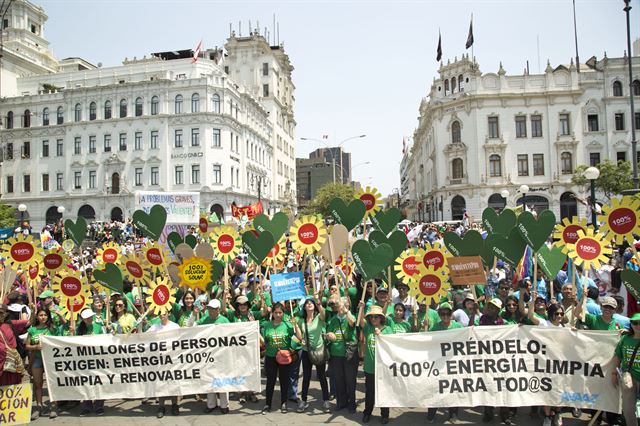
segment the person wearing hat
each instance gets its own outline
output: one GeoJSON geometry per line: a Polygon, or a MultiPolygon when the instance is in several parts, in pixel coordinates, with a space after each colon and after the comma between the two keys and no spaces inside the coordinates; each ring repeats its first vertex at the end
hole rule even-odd
{"type": "Polygon", "coordinates": [[[367,302],[365,313],[366,313],[370,310],[372,306],[378,306],[382,308],[384,312],[385,316],[391,315],[393,316],[394,311],[393,307],[390,303],[389,290],[387,286],[383,283],[380,283],[377,288],[375,298],[370,298],[367,302]]]}
{"type": "Polygon", "coordinates": [[[22,374],[6,371],[4,370],[7,353],[7,348],[16,349],[18,336],[25,333],[29,324],[29,320],[11,320],[9,316],[8,306],[5,304],[0,304],[0,386],[13,385],[21,383],[22,379],[22,374]]]}
{"type": "Polygon", "coordinates": [[[418,302],[412,306],[412,313],[408,320],[412,327],[412,332],[427,331],[430,326],[441,321],[437,311],[429,307],[424,303],[418,302]]]}
{"type": "MultiPolygon", "coordinates": [[[[586,313],[584,317],[584,324],[591,330],[621,330],[625,328],[618,321],[613,318],[613,315],[617,308],[617,301],[612,297],[607,296],[599,298],[602,309],[602,315],[597,315],[586,313]]],[[[583,311],[582,307],[583,305],[582,300],[580,300],[576,308],[576,316],[580,318],[583,311]]]]}
{"type": "Polygon", "coordinates": [[[480,314],[478,306],[475,295],[471,292],[467,292],[464,297],[463,302],[462,308],[456,309],[453,313],[453,319],[462,326],[479,325],[480,314]]]}
{"type": "Polygon", "coordinates": [[[622,388],[622,411],[627,425],[632,425],[637,424],[636,413],[636,395],[638,394],[640,382],[640,350],[638,350],[640,343],[640,313],[635,313],[630,319],[630,326],[624,332],[614,351],[614,360],[616,368],[612,373],[612,382],[616,387],[623,379],[619,376],[620,372],[630,372],[631,383],[626,383],[622,388]],[[638,351],[634,359],[634,351],[638,351]]]}
{"type": "MultiPolygon", "coordinates": [[[[91,309],[87,308],[80,312],[81,321],[76,330],[74,330],[73,320],[71,323],[71,327],[70,331],[71,335],[84,336],[97,335],[104,334],[102,325],[94,321],[95,314],[91,309]]],[[[96,415],[100,416],[104,415],[104,400],[84,400],[82,403],[82,408],[80,414],[83,417],[94,411],[96,415]]]]}

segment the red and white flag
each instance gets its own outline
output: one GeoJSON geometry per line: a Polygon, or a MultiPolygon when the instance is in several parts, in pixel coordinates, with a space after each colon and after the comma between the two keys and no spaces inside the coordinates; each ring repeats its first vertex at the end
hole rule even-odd
{"type": "Polygon", "coordinates": [[[198,60],[200,53],[202,49],[202,45],[203,43],[201,39],[200,41],[196,47],[191,63],[193,64],[194,63],[198,60]]]}

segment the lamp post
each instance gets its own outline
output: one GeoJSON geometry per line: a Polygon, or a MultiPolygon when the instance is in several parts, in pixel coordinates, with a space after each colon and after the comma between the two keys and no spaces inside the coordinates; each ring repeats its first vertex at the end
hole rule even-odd
{"type": "Polygon", "coordinates": [[[501,191],[501,196],[504,200],[504,208],[506,208],[508,203],[509,191],[505,189],[501,191]]]}
{"type": "Polygon", "coordinates": [[[24,213],[27,209],[27,206],[24,204],[19,204],[18,207],[19,213],[20,211],[20,218],[18,226],[21,227],[22,227],[24,219],[24,213]]]}
{"type": "Polygon", "coordinates": [[[523,205],[523,212],[526,211],[526,195],[528,191],[529,193],[529,189],[528,185],[524,184],[519,187],[519,191],[524,195],[522,195],[523,205]]]}
{"type": "Polygon", "coordinates": [[[57,211],[60,215],[60,218],[61,220],[65,211],[65,207],[63,206],[58,206],[57,211]]]}
{"type": "Polygon", "coordinates": [[[591,222],[595,230],[598,230],[597,216],[596,211],[595,182],[599,177],[600,171],[595,167],[590,167],[585,170],[584,175],[590,182],[590,198],[591,218],[591,222]]]}
{"type": "Polygon", "coordinates": [[[631,49],[630,26],[630,11],[632,7],[630,5],[630,0],[623,0],[625,4],[624,10],[626,14],[627,44],[628,69],[629,85],[629,96],[631,124],[631,132],[632,158],[633,180],[634,188],[639,190],[637,147],[635,122],[634,103],[633,82],[632,59],[633,57],[631,49]]]}
{"type": "MultiPolygon", "coordinates": [[[[344,143],[350,140],[363,138],[367,135],[364,134],[360,135],[354,136],[344,139],[338,143],[337,147],[330,147],[326,140],[311,138],[301,137],[300,140],[305,141],[312,141],[319,142],[325,145],[331,154],[331,159],[333,178],[333,183],[337,182],[336,181],[335,171],[336,161],[334,151],[333,153],[332,148],[341,148],[344,143]]],[[[342,160],[340,163],[341,168],[340,171],[341,176],[340,177],[340,183],[344,183],[343,180],[343,173],[342,160]]]]}

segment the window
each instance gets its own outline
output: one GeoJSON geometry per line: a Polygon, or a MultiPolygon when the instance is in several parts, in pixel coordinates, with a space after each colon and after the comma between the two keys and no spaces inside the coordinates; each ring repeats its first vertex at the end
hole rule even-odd
{"type": "Polygon", "coordinates": [[[30,175],[23,175],[23,192],[30,192],[30,175]]]}
{"type": "Polygon", "coordinates": [[[236,187],[240,188],[239,175],[239,168],[237,168],[236,171],[236,187]]]}
{"type": "Polygon", "coordinates": [[[198,93],[194,93],[192,96],[191,101],[191,111],[192,113],[196,113],[199,112],[199,95],[198,93]]]}
{"type": "Polygon", "coordinates": [[[221,133],[220,129],[215,129],[214,127],[213,132],[213,137],[212,146],[215,147],[221,147],[221,133]]]}
{"type": "Polygon", "coordinates": [[[489,157],[489,168],[490,172],[489,173],[490,177],[497,177],[501,176],[501,158],[498,154],[494,154],[489,157]]]}
{"type": "Polygon", "coordinates": [[[626,151],[620,151],[616,153],[616,160],[617,162],[622,161],[626,161],[626,151]]]}
{"type": "Polygon", "coordinates": [[[195,129],[191,129],[191,146],[196,147],[200,146],[199,133],[199,128],[193,128],[195,129]]]}
{"type": "Polygon", "coordinates": [[[623,94],[622,83],[619,81],[615,81],[612,86],[613,92],[613,96],[619,97],[624,95],[623,94]]]}
{"type": "Polygon", "coordinates": [[[175,132],[175,141],[174,146],[177,148],[183,147],[183,143],[182,136],[183,134],[182,129],[176,129],[175,132]]]}
{"type": "Polygon", "coordinates": [[[159,185],[159,167],[151,167],[150,180],[150,184],[153,185],[159,185]]]}
{"type": "Polygon", "coordinates": [[[126,151],[127,149],[127,136],[125,133],[121,133],[119,136],[119,151],[126,151]]]}
{"type": "Polygon", "coordinates": [[[74,171],[74,189],[81,189],[81,173],[80,171],[76,171],[75,173],[74,171]]]}
{"type": "Polygon", "coordinates": [[[488,128],[489,138],[499,138],[499,124],[498,117],[492,116],[494,117],[488,117],[488,128]]]}
{"type": "Polygon", "coordinates": [[[43,192],[47,192],[50,190],[49,183],[49,174],[42,174],[42,190],[43,192]]]}
{"type": "Polygon", "coordinates": [[[519,154],[517,156],[518,172],[518,176],[527,176],[529,175],[528,162],[528,155],[526,154],[519,154]]]}
{"type": "Polygon", "coordinates": [[[526,127],[526,116],[516,116],[515,119],[516,134],[516,138],[526,138],[527,134],[526,127]]]}
{"type": "Polygon", "coordinates": [[[135,132],[134,143],[134,150],[141,150],[142,148],[142,132],[135,132]]]}
{"type": "Polygon", "coordinates": [[[544,176],[544,154],[533,154],[532,158],[533,162],[533,172],[534,176],[544,176]]]}
{"type": "Polygon", "coordinates": [[[452,138],[452,143],[460,143],[461,141],[461,127],[459,122],[455,120],[452,124],[451,128],[452,138]]]}
{"type": "Polygon", "coordinates": [[[589,114],[587,117],[588,131],[590,132],[594,132],[599,131],[599,124],[598,115],[596,114],[589,114]]]}
{"type": "Polygon", "coordinates": [[[195,164],[191,166],[191,183],[194,184],[199,184],[200,182],[200,166],[196,164],[195,164]]]}
{"type": "Polygon", "coordinates": [[[615,113],[614,118],[615,125],[615,129],[616,131],[620,131],[625,130],[624,119],[624,113],[615,113]]]}
{"type": "Polygon", "coordinates": [[[120,118],[124,118],[127,117],[127,103],[126,99],[121,99],[120,104],[119,116],[120,118]]]}
{"type": "Polygon", "coordinates": [[[63,140],[62,139],[58,139],[56,142],[56,156],[59,157],[63,156],[64,154],[63,140]]]}
{"type": "Polygon", "coordinates": [[[24,111],[23,116],[23,126],[24,128],[28,128],[30,127],[31,113],[28,109],[24,111]]]}
{"type": "Polygon", "coordinates": [[[95,135],[91,135],[90,137],[89,135],[89,153],[95,153],[96,151],[96,137],[95,135]]]}
{"type": "Polygon", "coordinates": [[[463,76],[461,73],[458,77],[458,91],[460,92],[464,91],[463,82],[463,76]]]}
{"type": "Polygon", "coordinates": [[[135,168],[134,175],[134,182],[135,186],[142,186],[142,168],[135,168]]]}
{"type": "Polygon", "coordinates": [[[632,89],[634,97],[635,96],[640,96],[640,80],[634,80],[632,84],[632,89]]]}
{"type": "Polygon", "coordinates": [[[449,89],[449,80],[447,80],[449,79],[445,80],[445,84],[444,86],[445,96],[448,95],[449,89]]]}
{"type": "Polygon", "coordinates": [[[183,166],[175,166],[174,179],[174,183],[177,185],[181,185],[184,183],[183,174],[183,166]]]}
{"type": "Polygon", "coordinates": [[[158,142],[159,132],[157,131],[151,131],[150,138],[150,149],[158,149],[158,142]]]}
{"type": "Polygon", "coordinates": [[[263,84],[263,97],[268,97],[269,95],[269,85],[267,84],[263,84]]]}
{"type": "Polygon", "coordinates": [[[567,113],[563,113],[559,115],[559,134],[563,136],[570,135],[570,127],[569,114],[567,113]]]}
{"type": "Polygon", "coordinates": [[[214,164],[213,167],[213,183],[216,184],[220,184],[222,183],[221,174],[221,165],[217,164],[214,164]]]}
{"type": "Polygon", "coordinates": [[[563,152],[561,155],[561,173],[564,174],[573,174],[572,154],[568,152],[563,152]]]}
{"type": "Polygon", "coordinates": [[[542,116],[540,115],[532,115],[531,118],[531,129],[532,137],[541,137],[543,136],[542,125],[542,116]]]}
{"type": "Polygon", "coordinates": [[[78,103],[75,105],[74,112],[74,121],[76,122],[80,122],[82,119],[82,107],[80,103],[78,103]]]}
{"type": "Polygon", "coordinates": [[[593,152],[589,154],[589,160],[590,166],[592,166],[594,167],[600,164],[600,153],[596,152],[593,152]]]}
{"type": "Polygon", "coordinates": [[[81,153],[81,137],[75,137],[74,140],[74,155],[80,155],[81,153]]]}
{"type": "Polygon", "coordinates": [[[89,183],[88,185],[89,189],[95,189],[96,187],[96,171],[92,170],[93,171],[89,171],[89,183]]]}
{"type": "Polygon", "coordinates": [[[56,176],[56,190],[61,191],[63,190],[63,173],[57,173],[56,176]]]}
{"type": "Polygon", "coordinates": [[[640,128],[640,113],[636,112],[634,113],[635,117],[635,130],[639,130],[640,128]]]}
{"type": "Polygon", "coordinates": [[[268,76],[269,70],[269,64],[267,63],[263,63],[262,66],[262,75],[264,76],[268,76]]]}
{"type": "Polygon", "coordinates": [[[13,127],[14,115],[12,111],[10,111],[7,113],[6,122],[6,129],[13,129],[13,127]]]}
{"type": "Polygon", "coordinates": [[[182,112],[183,99],[182,95],[177,95],[175,98],[175,114],[183,113],[182,112]]]}
{"type": "Polygon", "coordinates": [[[234,187],[234,168],[235,167],[231,166],[231,187],[234,187]]]}
{"type": "Polygon", "coordinates": [[[214,113],[220,113],[220,109],[221,104],[220,100],[220,96],[216,94],[215,93],[212,97],[212,109],[214,113]]]}
{"type": "Polygon", "coordinates": [[[43,126],[47,126],[50,124],[49,121],[49,110],[48,108],[44,108],[43,110],[42,117],[42,124],[43,126]]]}
{"type": "Polygon", "coordinates": [[[463,165],[463,160],[459,158],[457,158],[452,161],[452,173],[453,179],[462,179],[464,174],[463,165]]]}
{"type": "Polygon", "coordinates": [[[107,134],[105,135],[104,136],[104,152],[111,152],[111,135],[107,134]]]}
{"type": "Polygon", "coordinates": [[[451,82],[451,93],[454,93],[456,90],[456,78],[454,77],[452,77],[451,82]]]}
{"type": "Polygon", "coordinates": [[[6,192],[9,193],[13,193],[14,191],[14,185],[13,176],[7,176],[6,188],[6,192]]]}
{"type": "Polygon", "coordinates": [[[57,123],[58,125],[63,124],[64,118],[62,105],[57,108],[57,123]]]}
{"type": "Polygon", "coordinates": [[[112,104],[110,100],[107,100],[104,105],[104,119],[111,119],[112,117],[112,104]]]}
{"type": "Polygon", "coordinates": [[[42,143],[42,157],[44,158],[49,157],[49,141],[47,140],[43,140],[42,143]]]}
{"type": "Polygon", "coordinates": [[[159,112],[159,100],[158,96],[153,96],[151,99],[151,115],[157,115],[159,112]]]}
{"type": "Polygon", "coordinates": [[[135,116],[138,117],[143,115],[143,100],[141,97],[137,97],[135,101],[135,116]]]}
{"type": "Polygon", "coordinates": [[[14,155],[13,151],[13,143],[9,142],[8,142],[6,146],[6,159],[8,160],[12,160],[14,155]]]}
{"type": "Polygon", "coordinates": [[[91,102],[90,104],[89,111],[89,120],[91,121],[96,120],[97,116],[97,106],[95,102],[91,102]]]}
{"type": "Polygon", "coordinates": [[[21,156],[23,159],[27,159],[30,158],[30,143],[29,141],[25,141],[22,146],[21,149],[21,156]]]}

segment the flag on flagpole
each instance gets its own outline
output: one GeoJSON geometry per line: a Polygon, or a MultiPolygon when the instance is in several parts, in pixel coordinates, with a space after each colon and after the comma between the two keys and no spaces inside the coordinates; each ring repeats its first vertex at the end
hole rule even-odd
{"type": "Polygon", "coordinates": [[[403,151],[402,149],[403,156],[406,152],[406,138],[403,138],[403,151]]]}
{"type": "Polygon", "coordinates": [[[438,43],[437,52],[436,61],[440,61],[442,57],[441,37],[440,32],[439,31],[439,39],[438,43]]]}
{"type": "Polygon", "coordinates": [[[196,47],[191,63],[193,64],[194,63],[198,60],[202,47],[202,40],[200,40],[200,41],[196,47]]]}
{"type": "Polygon", "coordinates": [[[468,36],[465,47],[467,49],[472,46],[474,42],[473,29],[473,22],[472,17],[471,19],[468,36]]]}
{"type": "Polygon", "coordinates": [[[219,52],[219,56],[217,59],[217,65],[221,65],[227,55],[227,51],[225,47],[223,46],[221,50],[219,52]]]}

